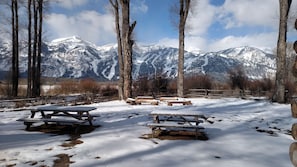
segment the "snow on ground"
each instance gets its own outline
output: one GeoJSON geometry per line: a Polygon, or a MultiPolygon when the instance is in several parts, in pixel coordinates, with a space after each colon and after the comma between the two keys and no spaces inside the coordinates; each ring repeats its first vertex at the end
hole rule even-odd
{"type": "Polygon", "coordinates": [[[295,122],[291,115],[290,105],[271,103],[265,100],[245,100],[233,98],[213,99],[196,98],[191,100],[193,104],[192,106],[169,106],[162,104],[158,106],[148,105],[129,105],[122,101],[114,101],[91,104],[98,109],[90,113],[99,117],[95,118],[94,124],[102,126],[89,133],[81,135],[80,140],[84,142],[68,148],[60,146],[70,137],[67,135],[58,135],[46,134],[39,132],[29,132],[24,130],[25,126],[16,120],[22,117],[26,117],[30,115],[30,111],[6,112],[0,112],[0,166],[15,164],[15,166],[28,167],[45,165],[52,166],[58,154],[68,154],[73,167],[115,166],[128,167],[134,166],[151,167],[160,167],[167,166],[176,167],[181,166],[192,167],[208,167],[212,166],[229,167],[288,167],[292,166],[289,156],[289,146],[294,141],[289,133],[292,124],[295,122]],[[153,119],[149,116],[150,112],[156,110],[177,110],[196,111],[210,118],[215,123],[211,124],[207,122],[202,123],[209,138],[207,141],[195,140],[174,140],[142,139],[140,136],[151,133],[150,128],[144,126],[153,119]]]}

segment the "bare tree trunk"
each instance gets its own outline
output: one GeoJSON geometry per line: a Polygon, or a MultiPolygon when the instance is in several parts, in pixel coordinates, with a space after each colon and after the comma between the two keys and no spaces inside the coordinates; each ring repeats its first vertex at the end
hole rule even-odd
{"type": "Polygon", "coordinates": [[[131,27],[130,24],[130,10],[129,6],[130,4],[130,0],[121,0],[122,12],[122,40],[124,69],[124,99],[125,99],[132,96],[132,47],[134,43],[134,42],[131,38],[132,33],[134,28],[136,24],[136,22],[133,23],[131,27]]]}
{"type": "Polygon", "coordinates": [[[28,56],[27,77],[27,97],[31,97],[32,95],[32,64],[32,46],[31,48],[32,42],[32,24],[32,10],[31,12],[32,1],[30,0],[28,0],[28,31],[28,56]]]}
{"type": "Polygon", "coordinates": [[[121,0],[122,12],[122,43],[123,51],[124,69],[124,99],[131,97],[131,70],[129,62],[129,47],[128,42],[129,38],[128,33],[129,35],[129,23],[130,19],[129,14],[129,0],[121,0]]]}
{"type": "Polygon", "coordinates": [[[190,6],[190,4],[191,0],[180,0],[180,8],[179,33],[179,47],[178,66],[178,71],[177,90],[177,94],[179,97],[183,97],[184,95],[184,40],[185,36],[184,34],[186,22],[190,6]]]}
{"type": "Polygon", "coordinates": [[[37,59],[36,76],[36,96],[40,96],[41,92],[41,61],[42,43],[42,32],[43,14],[43,0],[38,0],[38,15],[39,19],[38,26],[39,24],[38,31],[38,39],[37,43],[38,43],[37,55],[37,59]]]}
{"type": "Polygon", "coordinates": [[[123,60],[122,43],[121,35],[120,24],[119,7],[118,0],[115,0],[114,2],[111,0],[110,1],[111,5],[113,6],[115,17],[115,24],[117,36],[118,50],[118,55],[119,73],[118,90],[119,99],[122,100],[124,99],[124,93],[123,95],[124,89],[124,69],[123,60]]]}
{"type": "Polygon", "coordinates": [[[18,67],[19,62],[18,57],[19,59],[19,53],[18,48],[19,50],[18,37],[19,26],[18,23],[18,4],[17,0],[13,0],[11,1],[12,23],[12,45],[13,43],[12,50],[12,90],[11,94],[14,98],[15,97],[18,95],[18,87],[19,69],[19,65],[18,67]]]}
{"type": "Polygon", "coordinates": [[[36,77],[36,73],[37,59],[37,54],[38,32],[38,12],[37,7],[36,0],[33,0],[33,22],[34,26],[33,30],[34,30],[33,36],[34,36],[33,42],[33,46],[32,63],[32,77],[33,75],[32,82],[32,96],[35,97],[37,96],[37,85],[35,77],[36,77]]]}
{"type": "Polygon", "coordinates": [[[12,87],[10,91],[10,95],[13,96],[14,94],[15,84],[14,80],[15,62],[15,44],[14,46],[15,42],[15,13],[14,8],[15,4],[15,0],[11,0],[11,17],[12,21],[11,25],[12,35],[12,63],[11,71],[12,71],[11,77],[12,87]]]}
{"type": "Polygon", "coordinates": [[[286,73],[286,51],[287,29],[287,25],[288,15],[290,7],[292,0],[279,0],[280,9],[280,13],[279,32],[277,46],[277,60],[276,58],[277,67],[275,85],[275,91],[272,100],[280,103],[284,103],[286,99],[285,98],[285,93],[286,73]]]}

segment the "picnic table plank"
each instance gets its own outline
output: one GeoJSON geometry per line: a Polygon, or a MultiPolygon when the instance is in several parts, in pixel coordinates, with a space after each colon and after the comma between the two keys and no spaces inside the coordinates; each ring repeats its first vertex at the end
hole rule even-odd
{"type": "Polygon", "coordinates": [[[177,97],[160,97],[160,99],[159,97],[160,101],[164,101],[164,102],[176,100],[180,99],[177,97]]]}
{"type": "Polygon", "coordinates": [[[175,115],[190,116],[196,116],[201,117],[205,116],[203,114],[199,114],[199,112],[198,111],[188,110],[187,111],[183,110],[155,110],[151,112],[150,115],[175,115]]]}
{"type": "Polygon", "coordinates": [[[58,106],[53,105],[49,106],[35,107],[30,108],[30,110],[32,110],[36,112],[41,111],[60,111],[77,112],[89,112],[89,111],[97,109],[96,107],[92,107],[80,106],[58,106]]]}
{"type": "Polygon", "coordinates": [[[169,100],[168,102],[167,100],[167,105],[169,106],[173,106],[171,105],[175,104],[190,105],[192,105],[191,101],[189,100],[169,100]]]}
{"type": "Polygon", "coordinates": [[[147,126],[152,127],[169,127],[184,128],[191,128],[196,129],[196,128],[200,129],[204,129],[204,127],[197,125],[181,124],[175,123],[171,123],[165,122],[167,123],[148,123],[147,126]]]}
{"type": "Polygon", "coordinates": [[[18,121],[22,121],[28,123],[46,122],[50,122],[65,123],[81,124],[82,124],[86,122],[86,120],[74,120],[66,119],[50,118],[21,118],[23,119],[18,119],[18,121]]]}

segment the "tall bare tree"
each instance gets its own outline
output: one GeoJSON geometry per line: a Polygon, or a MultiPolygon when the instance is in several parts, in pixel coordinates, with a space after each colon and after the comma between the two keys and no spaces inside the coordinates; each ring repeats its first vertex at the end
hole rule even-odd
{"type": "Polygon", "coordinates": [[[183,97],[184,95],[184,47],[185,43],[184,42],[185,34],[185,30],[186,22],[188,15],[190,7],[190,4],[191,0],[180,0],[179,20],[179,46],[178,65],[178,71],[177,90],[177,94],[179,97],[183,97]]]}
{"type": "Polygon", "coordinates": [[[286,99],[285,98],[285,93],[286,73],[287,75],[286,68],[286,53],[287,43],[286,45],[287,37],[287,28],[288,16],[292,0],[279,0],[280,13],[279,26],[279,30],[277,46],[277,59],[276,57],[277,69],[276,73],[275,88],[274,94],[272,100],[280,103],[284,103],[286,99]]]}
{"type": "Polygon", "coordinates": [[[124,99],[124,93],[123,95],[124,89],[124,70],[123,59],[122,46],[121,31],[120,26],[120,22],[119,5],[118,0],[109,0],[111,5],[112,5],[114,13],[115,19],[115,25],[117,37],[118,51],[118,58],[119,70],[119,74],[118,89],[119,99],[122,100],[124,99]]]}
{"type": "Polygon", "coordinates": [[[41,92],[41,62],[42,44],[42,37],[43,19],[43,6],[44,0],[38,0],[38,30],[37,37],[38,35],[37,42],[37,57],[36,74],[36,86],[35,90],[36,90],[35,94],[36,96],[40,96],[41,92]]]}
{"type": "Polygon", "coordinates": [[[32,96],[35,97],[36,97],[36,86],[37,88],[36,82],[36,78],[35,80],[36,75],[37,53],[37,44],[38,36],[37,38],[38,30],[38,13],[36,0],[33,0],[33,46],[32,59],[32,63],[31,70],[32,68],[31,74],[32,78],[32,96]]]}
{"type": "Polygon", "coordinates": [[[19,75],[19,38],[19,28],[18,9],[18,1],[16,0],[11,0],[11,4],[12,28],[12,85],[11,94],[14,98],[15,97],[18,95],[18,87],[19,81],[18,83],[19,75]]]}
{"type": "Polygon", "coordinates": [[[27,69],[28,73],[27,74],[27,97],[31,97],[32,95],[32,67],[31,69],[32,63],[32,0],[28,0],[27,4],[28,16],[28,29],[27,27],[28,35],[28,60],[27,69]]]}
{"type": "Polygon", "coordinates": [[[43,13],[44,3],[48,2],[47,1],[41,0],[28,0],[28,21],[29,19],[28,26],[28,79],[28,85],[27,96],[37,97],[40,96],[41,92],[41,63],[42,41],[42,37],[43,17],[43,13]],[[33,22],[33,28],[32,25],[32,20],[33,22]],[[32,28],[33,30],[33,35],[32,32],[32,28]],[[32,16],[33,14],[33,18],[31,18],[32,16]]]}
{"type": "Polygon", "coordinates": [[[125,99],[132,96],[132,47],[134,43],[134,41],[132,38],[132,33],[136,25],[136,21],[133,22],[131,26],[130,23],[130,0],[120,0],[122,8],[122,44],[124,59],[124,99],[125,99]]]}
{"type": "MultiPolygon", "coordinates": [[[[124,85],[119,88],[123,90],[123,94],[122,98],[125,99],[132,96],[132,47],[134,43],[134,41],[132,38],[132,34],[134,29],[136,25],[136,21],[134,21],[130,26],[130,0],[120,0],[121,12],[121,21],[122,19],[121,30],[119,22],[120,18],[120,16],[117,21],[116,17],[116,28],[120,28],[117,31],[118,46],[122,48],[118,48],[118,53],[123,55],[122,56],[122,63],[123,61],[122,69],[120,66],[120,77],[123,76],[123,83],[121,80],[120,83],[124,85]]],[[[120,9],[118,5],[119,3],[115,1],[110,1],[115,11],[115,16],[115,17],[119,16],[119,11],[117,14],[116,12],[120,9]]],[[[119,58],[119,67],[121,62],[121,58],[119,58]]]]}

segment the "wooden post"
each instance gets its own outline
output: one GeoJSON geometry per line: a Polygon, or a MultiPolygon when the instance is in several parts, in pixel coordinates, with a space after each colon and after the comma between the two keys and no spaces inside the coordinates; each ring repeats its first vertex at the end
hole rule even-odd
{"type": "Polygon", "coordinates": [[[290,157],[290,159],[292,163],[294,166],[295,167],[297,167],[297,142],[295,142],[291,144],[290,147],[289,153],[290,157]]]}
{"type": "Polygon", "coordinates": [[[292,116],[293,118],[297,118],[297,101],[296,100],[292,100],[291,103],[291,110],[292,116]]]}
{"type": "Polygon", "coordinates": [[[296,140],[297,138],[297,123],[294,123],[292,126],[291,130],[292,134],[291,134],[294,139],[296,140]]]}
{"type": "MultiPolygon", "coordinates": [[[[290,159],[294,167],[297,167],[297,142],[295,142],[290,145],[289,153],[290,159]]],[[[293,98],[291,101],[291,110],[292,116],[293,118],[297,118],[297,102],[296,98],[293,98]]],[[[292,132],[291,134],[294,139],[297,140],[297,123],[294,123],[292,126],[291,130],[292,132]]],[[[291,71],[294,76],[297,77],[297,59],[296,57],[295,62],[292,68],[292,71],[291,71]]],[[[295,41],[294,44],[294,49],[297,54],[297,41],[295,41]]],[[[297,29],[297,18],[295,21],[295,29],[297,29]]]]}
{"type": "MultiPolygon", "coordinates": [[[[290,145],[289,154],[291,162],[294,166],[295,167],[297,167],[297,142],[295,142],[290,145]]],[[[291,110],[292,116],[293,118],[297,118],[297,102],[294,98],[291,102],[291,110]]],[[[297,123],[294,123],[292,126],[291,130],[291,134],[294,140],[297,140],[297,123]]]]}

